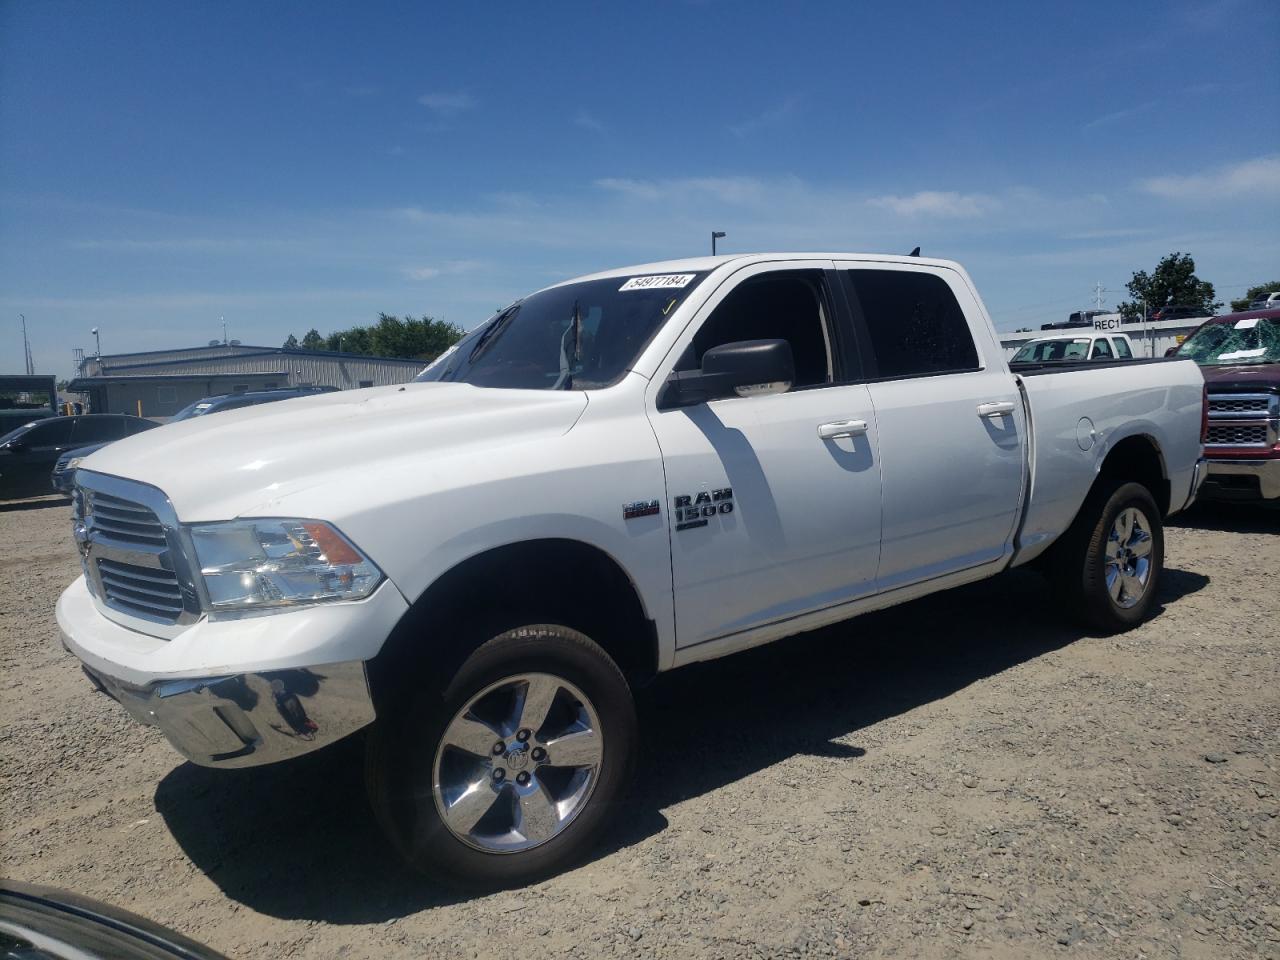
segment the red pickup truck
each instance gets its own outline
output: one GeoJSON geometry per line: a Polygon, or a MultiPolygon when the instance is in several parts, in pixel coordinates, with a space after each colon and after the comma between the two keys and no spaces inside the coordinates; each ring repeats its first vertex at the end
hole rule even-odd
{"type": "Polygon", "coordinates": [[[1199,498],[1259,502],[1280,508],[1280,308],[1242,312],[1214,317],[1202,324],[1179,348],[1176,356],[1193,358],[1201,368],[1208,392],[1208,423],[1205,446],[1208,473],[1199,498]]]}

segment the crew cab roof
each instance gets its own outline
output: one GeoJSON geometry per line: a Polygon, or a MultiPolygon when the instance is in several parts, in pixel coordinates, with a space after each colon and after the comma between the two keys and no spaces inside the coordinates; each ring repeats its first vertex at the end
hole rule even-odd
{"type": "Polygon", "coordinates": [[[896,255],[844,252],[762,252],[757,253],[732,254],[660,261],[626,266],[568,279],[550,287],[560,286],[567,283],[641,275],[692,272],[708,272],[729,264],[744,266],[767,262],[801,260],[847,260],[930,266],[960,270],[959,265],[953,261],[900,254],[896,255]]]}

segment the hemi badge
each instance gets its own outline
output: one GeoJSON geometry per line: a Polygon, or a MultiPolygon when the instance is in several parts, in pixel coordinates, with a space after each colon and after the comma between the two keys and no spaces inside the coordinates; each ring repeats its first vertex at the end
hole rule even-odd
{"type": "Polygon", "coordinates": [[[658,514],[660,509],[659,500],[642,500],[629,503],[623,506],[624,519],[629,520],[658,514]]]}

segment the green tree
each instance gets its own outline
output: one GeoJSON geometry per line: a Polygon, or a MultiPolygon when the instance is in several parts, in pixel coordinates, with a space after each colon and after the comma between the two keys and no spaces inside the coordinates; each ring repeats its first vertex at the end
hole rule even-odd
{"type": "Polygon", "coordinates": [[[366,355],[433,360],[460,339],[465,331],[455,324],[425,316],[418,318],[408,315],[404,317],[380,313],[377,322],[370,326],[356,326],[330,334],[325,340],[324,349],[366,355]]]}
{"type": "Polygon", "coordinates": [[[282,346],[286,349],[297,349],[299,346],[299,342],[295,335],[294,336],[291,332],[282,346]]]}
{"type": "Polygon", "coordinates": [[[311,328],[304,336],[301,342],[301,346],[305,349],[314,350],[323,350],[328,349],[325,338],[321,336],[315,328],[311,328]]]}
{"type": "Polygon", "coordinates": [[[1247,310],[1251,302],[1258,298],[1274,292],[1280,292],[1280,281],[1274,281],[1249,288],[1246,294],[1243,298],[1231,301],[1231,307],[1234,312],[1247,310]]]}
{"type": "Polygon", "coordinates": [[[1141,319],[1143,302],[1149,314],[1163,306],[1176,305],[1193,307],[1204,315],[1211,315],[1223,304],[1215,299],[1214,285],[1195,276],[1195,264],[1191,255],[1175,252],[1163,258],[1151,274],[1141,271],[1135,272],[1126,286],[1133,300],[1122,303],[1119,309],[1126,323],[1141,319]]]}

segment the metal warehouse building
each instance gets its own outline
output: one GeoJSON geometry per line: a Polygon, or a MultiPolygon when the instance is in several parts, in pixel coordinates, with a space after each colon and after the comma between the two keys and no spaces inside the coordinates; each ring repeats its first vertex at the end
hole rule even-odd
{"type": "Polygon", "coordinates": [[[96,413],[127,413],[151,417],[169,417],[196,400],[209,396],[295,386],[326,386],[344,389],[396,384],[410,381],[426,364],[420,360],[385,358],[333,352],[243,345],[233,342],[192,348],[87,357],[81,362],[78,374],[67,388],[88,395],[90,409],[96,413]]]}

